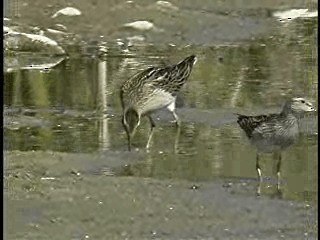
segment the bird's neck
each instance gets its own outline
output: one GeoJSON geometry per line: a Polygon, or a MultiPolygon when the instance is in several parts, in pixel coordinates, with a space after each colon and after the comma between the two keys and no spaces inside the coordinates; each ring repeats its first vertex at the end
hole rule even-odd
{"type": "Polygon", "coordinates": [[[293,113],[290,107],[286,104],[283,108],[282,112],[279,114],[285,117],[291,115],[293,115],[293,113]]]}
{"type": "Polygon", "coordinates": [[[299,114],[300,113],[296,113],[291,110],[292,109],[284,108],[280,114],[280,116],[287,118],[293,118],[297,120],[297,119],[301,117],[299,114]]]}
{"type": "Polygon", "coordinates": [[[298,120],[297,116],[296,116],[291,112],[281,112],[280,115],[283,119],[286,119],[286,122],[291,123],[289,124],[290,126],[293,125],[297,124],[298,120]]]}

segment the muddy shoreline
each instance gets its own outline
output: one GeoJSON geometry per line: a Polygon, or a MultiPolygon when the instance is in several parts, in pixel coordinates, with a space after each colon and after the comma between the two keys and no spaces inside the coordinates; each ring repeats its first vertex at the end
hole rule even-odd
{"type": "MultiPolygon", "coordinates": [[[[119,167],[112,159],[116,157],[117,153],[105,153],[105,159],[103,155],[91,154],[76,154],[45,152],[23,152],[16,151],[5,153],[5,164],[7,171],[5,181],[6,190],[5,195],[7,223],[7,239],[66,239],[283,239],[317,239],[317,207],[302,203],[263,196],[257,198],[254,193],[254,185],[241,182],[229,184],[221,180],[213,182],[196,182],[173,179],[161,179],[139,178],[127,176],[113,176],[119,167]],[[96,169],[84,171],[90,161],[96,169]]],[[[132,156],[122,157],[126,161],[139,161],[139,153],[132,156]]]]}

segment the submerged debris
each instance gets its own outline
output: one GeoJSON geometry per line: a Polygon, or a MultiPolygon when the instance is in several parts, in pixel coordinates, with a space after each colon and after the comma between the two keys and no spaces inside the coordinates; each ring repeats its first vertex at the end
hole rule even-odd
{"type": "Polygon", "coordinates": [[[128,47],[135,45],[144,44],[145,38],[143,36],[137,35],[135,36],[127,37],[128,43],[128,47]]]}

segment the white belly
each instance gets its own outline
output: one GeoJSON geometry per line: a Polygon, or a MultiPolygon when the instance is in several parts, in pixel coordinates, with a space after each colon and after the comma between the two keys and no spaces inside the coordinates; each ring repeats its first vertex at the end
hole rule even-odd
{"type": "Polygon", "coordinates": [[[176,98],[174,97],[169,93],[165,91],[161,90],[155,90],[152,94],[147,97],[148,98],[143,99],[138,103],[140,107],[139,109],[140,109],[141,114],[143,114],[155,111],[166,107],[170,105],[175,102],[176,98]]]}

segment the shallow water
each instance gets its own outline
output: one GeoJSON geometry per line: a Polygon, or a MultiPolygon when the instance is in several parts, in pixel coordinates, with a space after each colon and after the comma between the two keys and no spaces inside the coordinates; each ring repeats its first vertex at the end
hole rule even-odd
{"type": "MultiPolygon", "coordinates": [[[[70,152],[75,153],[84,153],[105,152],[108,163],[108,157],[128,160],[126,136],[121,124],[121,109],[118,89],[122,82],[135,73],[151,65],[162,65],[176,62],[191,54],[196,54],[198,58],[188,82],[177,99],[178,114],[183,122],[177,149],[174,148],[176,130],[169,112],[163,111],[155,113],[157,125],[150,152],[142,154],[139,160],[128,165],[121,171],[117,171],[117,175],[131,175],[140,177],[188,179],[194,181],[213,181],[217,178],[222,178],[231,183],[241,181],[251,183],[256,183],[255,160],[255,149],[249,145],[242,131],[237,125],[234,113],[257,114],[279,111],[284,101],[291,96],[306,96],[316,104],[318,87],[317,82],[317,49],[316,34],[317,22],[310,20],[300,20],[289,26],[279,25],[272,36],[230,45],[213,46],[161,47],[146,45],[131,47],[128,52],[122,52],[117,45],[108,45],[108,55],[98,58],[94,53],[83,56],[72,56],[53,69],[47,71],[33,70],[19,70],[5,74],[4,100],[5,114],[5,150],[70,152]]],[[[302,120],[302,133],[298,143],[284,152],[282,169],[283,189],[285,198],[311,202],[317,201],[317,116],[309,116],[302,120]]],[[[262,170],[265,177],[264,190],[265,194],[271,194],[275,186],[275,175],[272,157],[267,155],[262,159],[262,170]]],[[[144,151],[149,129],[148,121],[144,119],[133,141],[136,151],[144,151]]]]}

